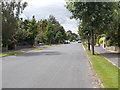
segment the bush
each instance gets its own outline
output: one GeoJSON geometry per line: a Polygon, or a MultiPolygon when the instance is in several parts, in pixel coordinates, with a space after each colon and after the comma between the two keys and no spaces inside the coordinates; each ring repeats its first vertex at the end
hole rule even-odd
{"type": "Polygon", "coordinates": [[[106,40],[106,44],[107,46],[111,46],[112,44],[112,40],[110,39],[108,40],[106,40]]]}

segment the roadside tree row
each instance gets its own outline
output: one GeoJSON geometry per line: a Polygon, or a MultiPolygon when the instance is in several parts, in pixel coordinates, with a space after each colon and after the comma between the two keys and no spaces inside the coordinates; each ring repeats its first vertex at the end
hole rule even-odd
{"type": "Polygon", "coordinates": [[[26,2],[22,2],[18,0],[19,1],[13,0],[3,0],[2,3],[2,13],[1,11],[2,17],[2,42],[1,46],[3,47],[7,47],[9,49],[14,49],[16,45],[17,46],[28,45],[34,46],[32,45],[47,44],[53,44],[64,43],[64,42],[66,38],[66,34],[65,29],[61,25],[56,19],[54,16],[50,15],[48,19],[45,19],[37,21],[34,15],[32,18],[33,19],[26,19],[20,18],[20,14],[24,12],[25,7],[27,7],[28,3],[26,2]]]}
{"type": "MultiPolygon", "coordinates": [[[[103,33],[105,37],[105,39],[106,45],[110,45],[109,44],[120,47],[120,44],[118,38],[119,40],[120,34],[119,32],[118,34],[120,24],[119,21],[120,16],[119,15],[120,10],[118,6],[118,3],[120,2],[66,2],[66,7],[72,14],[73,15],[69,18],[73,19],[71,18],[79,19],[80,22],[79,23],[78,32],[82,40],[87,40],[88,42],[88,48],[90,51],[90,43],[92,47],[92,53],[94,56],[94,46],[98,38],[100,39],[100,35],[101,37],[103,33]]],[[[99,42],[98,43],[99,45],[99,42]]]]}

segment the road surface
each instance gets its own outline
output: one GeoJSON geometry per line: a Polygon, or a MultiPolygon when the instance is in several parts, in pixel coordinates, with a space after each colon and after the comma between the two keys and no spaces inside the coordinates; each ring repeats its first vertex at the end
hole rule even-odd
{"type": "Polygon", "coordinates": [[[73,43],[71,44],[66,44],[49,47],[45,48],[41,50],[32,50],[28,52],[10,56],[5,57],[4,56],[2,61],[3,65],[3,88],[92,88],[94,87],[93,82],[93,80],[91,76],[90,65],[88,62],[88,59],[81,44],[79,43],[73,43]]]}

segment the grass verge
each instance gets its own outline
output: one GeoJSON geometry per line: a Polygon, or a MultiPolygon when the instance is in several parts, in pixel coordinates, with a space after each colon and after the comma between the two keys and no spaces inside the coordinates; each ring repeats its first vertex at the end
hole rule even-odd
{"type": "Polygon", "coordinates": [[[47,46],[53,46],[60,45],[62,44],[52,44],[50,45],[47,46]]]}
{"type": "Polygon", "coordinates": [[[16,51],[4,53],[1,53],[0,56],[5,56],[12,55],[25,52],[27,51],[19,50],[21,51],[16,51]]]}
{"type": "MultiPolygon", "coordinates": [[[[92,52],[86,49],[86,51],[90,59],[90,60],[92,63],[94,69],[100,78],[105,88],[118,88],[118,70],[119,70],[117,66],[115,66],[111,63],[109,62],[102,56],[96,52],[95,51],[95,55],[93,55],[90,53],[92,52]]],[[[88,47],[84,44],[82,45],[86,48],[88,47]]]]}
{"type": "Polygon", "coordinates": [[[33,50],[42,49],[46,47],[35,47],[37,48],[32,48],[29,50],[33,50]]]}
{"type": "MultiPolygon", "coordinates": [[[[4,53],[0,53],[0,56],[7,56],[16,54],[26,52],[28,51],[21,50],[19,51],[15,51],[4,53]]],[[[28,49],[31,50],[33,50],[42,49],[46,47],[35,47],[35,48],[28,49]]],[[[47,47],[52,46],[61,45],[59,44],[53,44],[46,46],[47,47]]]]}

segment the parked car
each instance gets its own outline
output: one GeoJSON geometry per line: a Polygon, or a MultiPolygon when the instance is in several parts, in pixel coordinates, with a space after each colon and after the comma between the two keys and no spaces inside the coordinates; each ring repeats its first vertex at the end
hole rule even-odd
{"type": "Polygon", "coordinates": [[[70,44],[70,41],[69,40],[65,40],[64,44],[70,44]]]}
{"type": "Polygon", "coordinates": [[[79,43],[81,43],[80,39],[78,42],[79,43]]]}

